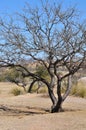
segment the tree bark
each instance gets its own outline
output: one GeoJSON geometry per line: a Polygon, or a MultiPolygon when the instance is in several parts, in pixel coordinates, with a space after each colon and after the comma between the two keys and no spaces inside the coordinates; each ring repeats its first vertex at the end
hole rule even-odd
{"type": "Polygon", "coordinates": [[[63,111],[62,106],[62,99],[61,99],[59,100],[58,100],[56,105],[53,105],[52,110],[51,108],[51,113],[59,112],[63,111]]]}
{"type": "Polygon", "coordinates": [[[34,84],[37,80],[33,80],[31,84],[30,85],[29,90],[28,88],[28,93],[31,93],[32,88],[34,84]]]}
{"type": "Polygon", "coordinates": [[[55,105],[56,105],[57,100],[54,94],[53,89],[52,90],[49,86],[48,90],[49,96],[54,106],[55,105]]]}
{"type": "Polygon", "coordinates": [[[68,82],[66,91],[64,95],[63,94],[63,99],[62,100],[64,101],[66,99],[70,92],[72,85],[71,76],[72,75],[68,76],[68,82]]]}
{"type": "Polygon", "coordinates": [[[62,111],[62,104],[63,100],[62,102],[61,89],[61,81],[62,80],[58,79],[57,88],[57,92],[58,98],[57,99],[57,103],[54,105],[53,106],[51,110],[52,113],[58,112],[62,111]]]}

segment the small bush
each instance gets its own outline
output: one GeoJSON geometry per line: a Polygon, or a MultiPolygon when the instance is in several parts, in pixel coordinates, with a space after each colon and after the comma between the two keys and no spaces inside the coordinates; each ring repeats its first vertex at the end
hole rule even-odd
{"type": "Polygon", "coordinates": [[[47,87],[43,86],[38,89],[38,85],[36,84],[34,84],[31,91],[33,94],[34,92],[41,93],[47,93],[48,92],[47,87]]]}
{"type": "Polygon", "coordinates": [[[83,82],[80,82],[76,83],[76,85],[74,85],[71,91],[71,94],[77,96],[84,98],[86,97],[86,86],[84,86],[83,82]]]}
{"type": "Polygon", "coordinates": [[[48,93],[47,87],[41,87],[40,89],[39,87],[38,93],[48,93]]]}
{"type": "Polygon", "coordinates": [[[22,92],[19,88],[15,88],[11,90],[11,93],[15,96],[21,95],[22,93],[22,92]]]}
{"type": "Polygon", "coordinates": [[[4,74],[2,75],[0,75],[0,82],[5,82],[6,80],[4,74]]]}
{"type": "Polygon", "coordinates": [[[86,97],[86,90],[83,86],[81,89],[80,88],[77,94],[81,97],[84,98],[86,97]]]}

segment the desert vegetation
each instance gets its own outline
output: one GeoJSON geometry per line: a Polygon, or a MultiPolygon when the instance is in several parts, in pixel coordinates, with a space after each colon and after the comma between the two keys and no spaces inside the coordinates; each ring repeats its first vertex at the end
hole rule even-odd
{"type": "Polygon", "coordinates": [[[41,2],[36,6],[31,6],[27,3],[25,4],[24,9],[11,16],[6,14],[6,17],[0,15],[0,130],[61,130],[86,130],[86,25],[85,20],[81,18],[75,6],[71,6],[68,8],[63,8],[63,3],[55,1],[50,2],[50,0],[38,0],[41,2]]]}
{"type": "Polygon", "coordinates": [[[71,95],[80,96],[78,97],[86,98],[86,81],[77,81],[77,83],[73,85],[71,92],[71,95]]]}
{"type": "MultiPolygon", "coordinates": [[[[9,17],[9,19],[5,21],[1,16],[0,21],[0,36],[3,42],[0,43],[0,67],[5,67],[9,68],[8,74],[6,75],[6,79],[17,84],[18,86],[22,86],[26,92],[25,87],[28,83],[31,89],[32,88],[36,83],[41,82],[47,87],[49,97],[50,97],[52,103],[51,110],[52,113],[57,112],[63,111],[62,105],[65,100],[69,94],[72,87],[72,77],[83,67],[85,67],[86,61],[86,28],[84,22],[80,22],[78,17],[76,8],[72,7],[67,9],[63,9],[61,3],[54,3],[52,4],[47,1],[45,2],[41,1],[41,7],[35,8],[30,7],[27,3],[25,8],[21,14],[19,12],[16,16],[20,18],[15,21],[13,17],[9,17]],[[36,62],[36,65],[34,69],[30,65],[29,67],[28,63],[31,59],[32,60],[34,65],[36,62]],[[62,90],[64,84],[62,83],[66,80],[64,92],[62,90]],[[53,90],[56,88],[56,91],[53,90]],[[19,23],[21,24],[16,24],[19,23]]],[[[27,91],[30,92],[30,89],[27,91]]]]}
{"type": "MultiPolygon", "coordinates": [[[[35,82],[32,86],[29,84],[30,81],[31,80],[35,81],[32,78],[28,79],[24,80],[26,79],[23,79],[23,77],[21,77],[21,74],[19,78],[19,72],[18,74],[15,70],[16,69],[7,69],[9,70],[4,69],[4,73],[2,73],[2,75],[0,79],[1,82],[11,82],[17,85],[17,86],[10,91],[10,93],[16,96],[19,95],[27,93],[37,93],[41,94],[39,93],[46,94],[48,96],[49,96],[48,94],[48,90],[46,86],[45,85],[45,84],[39,82],[35,82]],[[22,83],[23,81],[25,85],[26,84],[25,88],[22,87],[22,83]],[[21,81],[20,79],[20,84],[17,84],[19,83],[14,81],[17,80],[15,81],[19,80],[20,77],[21,81]],[[28,81],[29,81],[29,82],[25,82],[28,81]]],[[[78,72],[72,79],[72,88],[70,92],[70,95],[78,96],[79,97],[86,98],[86,73],[82,71],[78,72]],[[81,74],[82,72],[82,76],[81,74]]],[[[47,72],[46,73],[46,69],[44,72],[43,70],[41,66],[39,68],[34,68],[34,70],[36,69],[36,73],[37,73],[44,76],[45,77],[49,80],[49,76],[47,72]],[[43,72],[42,74],[42,70],[43,72]]],[[[65,79],[62,83],[62,90],[61,88],[62,93],[64,93],[66,89],[67,81],[67,79],[65,79]]],[[[56,89],[57,88],[54,88],[55,90],[54,90],[56,94],[56,89]]],[[[0,92],[1,94],[1,90],[0,92]]]]}
{"type": "Polygon", "coordinates": [[[24,93],[20,90],[22,89],[16,88],[13,89],[9,92],[15,96],[17,96],[22,94],[24,93]]]}

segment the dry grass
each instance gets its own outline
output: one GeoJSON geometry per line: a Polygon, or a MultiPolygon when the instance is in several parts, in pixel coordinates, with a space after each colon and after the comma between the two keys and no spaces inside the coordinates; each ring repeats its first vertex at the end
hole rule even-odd
{"type": "Polygon", "coordinates": [[[17,96],[23,94],[22,90],[19,88],[14,88],[9,92],[15,96],[17,96]]]}
{"type": "Polygon", "coordinates": [[[38,88],[38,84],[35,84],[32,88],[31,92],[34,93],[34,92],[43,93],[48,93],[47,87],[45,86],[40,86],[39,90],[38,88]]]}
{"type": "Polygon", "coordinates": [[[53,114],[50,113],[45,111],[45,110],[50,108],[51,104],[51,102],[49,98],[45,98],[41,95],[43,94],[27,94],[16,96],[11,95],[13,94],[9,94],[9,92],[15,85],[7,83],[0,83],[0,89],[2,93],[0,95],[0,130],[39,130],[86,130],[86,99],[75,97],[69,96],[66,100],[63,105],[63,107],[65,111],[61,113],[57,113],[53,114]]]}
{"type": "Polygon", "coordinates": [[[80,81],[76,83],[73,87],[71,91],[71,94],[77,96],[84,98],[86,98],[86,84],[84,82],[80,81]]]}

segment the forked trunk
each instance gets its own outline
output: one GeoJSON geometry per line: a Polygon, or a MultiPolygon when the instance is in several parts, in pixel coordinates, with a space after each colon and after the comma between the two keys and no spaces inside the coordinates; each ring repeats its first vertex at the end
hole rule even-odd
{"type": "Polygon", "coordinates": [[[62,111],[62,99],[59,99],[57,102],[57,104],[52,106],[51,111],[51,113],[60,112],[62,111]]]}
{"type": "Polygon", "coordinates": [[[51,110],[52,113],[57,112],[63,111],[62,110],[62,102],[63,102],[61,94],[61,81],[58,77],[57,90],[57,94],[58,98],[57,99],[57,103],[53,105],[52,109],[51,110]]]}

